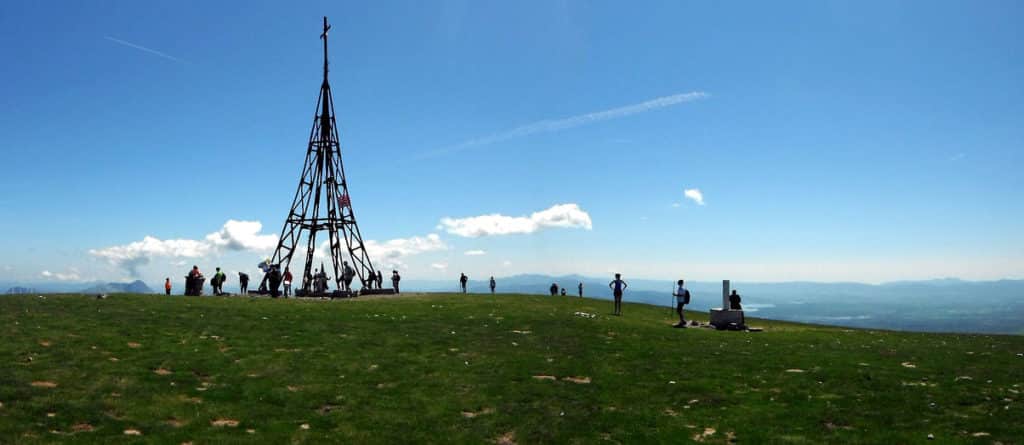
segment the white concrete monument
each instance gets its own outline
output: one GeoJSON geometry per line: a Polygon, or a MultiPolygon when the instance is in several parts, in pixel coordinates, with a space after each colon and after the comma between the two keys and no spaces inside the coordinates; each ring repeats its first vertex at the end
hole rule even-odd
{"type": "Polygon", "coordinates": [[[733,324],[740,328],[744,328],[744,314],[742,310],[731,310],[729,298],[730,290],[730,280],[723,280],[722,301],[722,308],[712,308],[710,311],[710,324],[719,329],[727,329],[733,324]]]}

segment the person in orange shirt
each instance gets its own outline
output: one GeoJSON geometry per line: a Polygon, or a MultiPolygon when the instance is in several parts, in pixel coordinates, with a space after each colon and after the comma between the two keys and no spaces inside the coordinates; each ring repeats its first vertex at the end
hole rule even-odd
{"type": "Polygon", "coordinates": [[[170,280],[168,276],[165,281],[165,289],[166,295],[170,295],[171,293],[172,285],[170,280]]]}

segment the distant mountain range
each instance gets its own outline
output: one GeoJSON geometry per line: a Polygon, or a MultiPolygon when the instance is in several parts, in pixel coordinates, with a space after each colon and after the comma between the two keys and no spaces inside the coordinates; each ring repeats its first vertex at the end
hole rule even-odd
{"type": "MultiPolygon", "coordinates": [[[[964,281],[956,278],[919,281],[903,281],[880,284],[799,282],[765,283],[733,281],[730,286],[742,296],[745,310],[752,316],[793,321],[868,328],[893,329],[940,332],[976,332],[1024,334],[1024,280],[964,281]]],[[[583,282],[586,297],[611,299],[611,290],[607,287],[611,277],[599,278],[576,275],[551,276],[531,274],[497,278],[497,291],[501,293],[522,293],[547,295],[552,282],[564,287],[570,296],[577,296],[577,284],[583,282]]],[[[632,279],[623,277],[629,285],[624,300],[666,306],[673,304],[672,291],[675,283],[671,280],[632,279]]],[[[686,282],[693,296],[691,310],[705,311],[722,305],[722,282],[686,282]]],[[[458,284],[456,276],[445,282],[414,280],[403,281],[404,289],[430,291],[457,292],[458,284]]],[[[469,292],[489,293],[488,280],[470,280],[469,292]]]]}
{"type": "Polygon", "coordinates": [[[108,293],[125,293],[148,294],[154,293],[152,289],[148,287],[145,283],[139,280],[128,283],[116,283],[112,282],[108,283],[98,283],[79,292],[84,293],[91,294],[108,293]]]}

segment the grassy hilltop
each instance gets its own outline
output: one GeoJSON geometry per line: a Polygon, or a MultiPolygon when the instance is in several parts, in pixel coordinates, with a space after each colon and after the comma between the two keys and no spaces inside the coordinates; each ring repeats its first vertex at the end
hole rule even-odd
{"type": "Polygon", "coordinates": [[[610,317],[611,302],[586,299],[513,295],[435,295],[326,302],[264,299],[115,295],[104,301],[82,296],[0,297],[0,443],[70,442],[249,443],[629,443],[1023,443],[1024,336],[930,334],[856,330],[748,319],[766,332],[755,333],[669,328],[674,319],[666,308],[626,304],[623,317],[610,317]]]}

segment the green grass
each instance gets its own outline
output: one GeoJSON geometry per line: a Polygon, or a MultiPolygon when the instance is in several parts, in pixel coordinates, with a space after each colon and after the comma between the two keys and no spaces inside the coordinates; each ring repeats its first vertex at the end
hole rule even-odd
{"type": "Polygon", "coordinates": [[[309,443],[494,443],[505,437],[520,443],[686,443],[698,439],[710,443],[846,443],[1022,443],[1024,428],[1021,394],[1024,387],[1024,336],[926,334],[859,330],[755,320],[748,323],[767,329],[759,333],[672,329],[668,308],[626,304],[623,317],[610,316],[610,301],[514,295],[428,295],[376,300],[316,301],[116,295],[102,301],[80,296],[0,297],[0,443],[80,442],[309,443]],[[212,425],[217,419],[238,420],[237,427],[212,425]],[[573,383],[564,377],[590,378],[590,383],[573,383]],[[573,315],[578,311],[598,314],[594,319],[573,315]],[[32,386],[33,382],[53,382],[53,388],[32,386]],[[142,436],[124,436],[127,429],[139,430],[142,436]]]}

